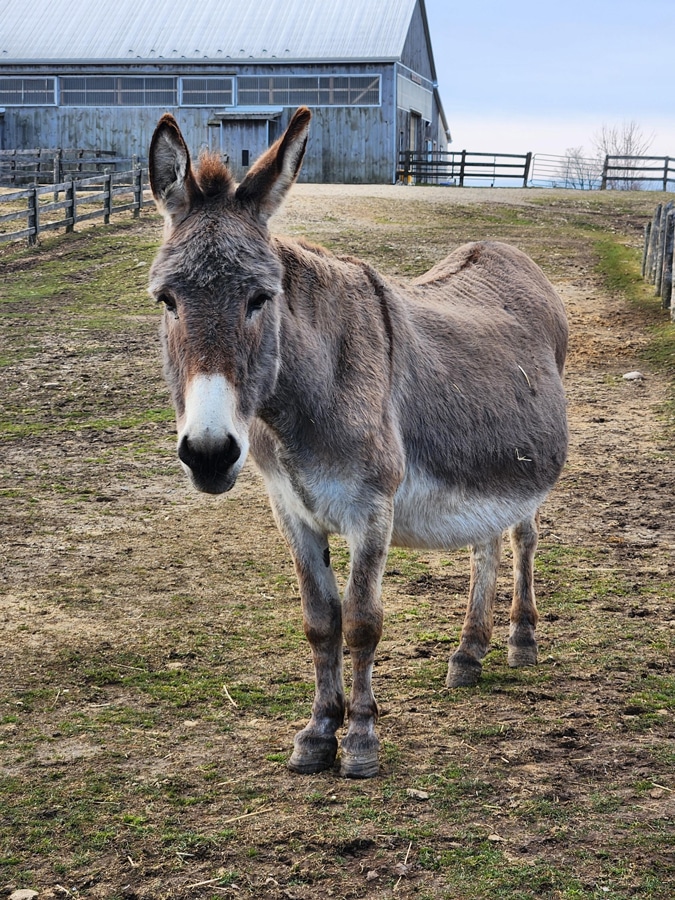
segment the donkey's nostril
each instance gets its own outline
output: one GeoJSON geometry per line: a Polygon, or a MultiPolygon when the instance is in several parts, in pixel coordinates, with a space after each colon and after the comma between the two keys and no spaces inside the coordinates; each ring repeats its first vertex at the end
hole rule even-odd
{"type": "Polygon", "coordinates": [[[196,462],[196,455],[192,449],[192,448],[186,435],[181,440],[178,447],[178,453],[179,459],[191,470],[196,462]]]}
{"type": "Polygon", "coordinates": [[[196,446],[191,442],[186,434],[181,440],[178,447],[178,455],[180,460],[191,470],[195,477],[201,480],[213,480],[226,475],[241,456],[241,447],[235,438],[228,435],[224,441],[210,447],[196,446]]]}
{"type": "Polygon", "coordinates": [[[241,455],[241,449],[237,441],[233,437],[229,436],[222,451],[223,458],[229,468],[237,462],[241,455]]]}

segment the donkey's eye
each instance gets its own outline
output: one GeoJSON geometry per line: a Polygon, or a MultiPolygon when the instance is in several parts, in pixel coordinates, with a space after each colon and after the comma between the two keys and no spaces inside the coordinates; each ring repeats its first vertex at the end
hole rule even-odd
{"type": "Polygon", "coordinates": [[[249,298],[246,311],[246,317],[249,318],[256,312],[262,309],[265,304],[270,300],[270,295],[264,292],[261,292],[249,298]]]}
{"type": "Polygon", "coordinates": [[[156,296],[156,301],[159,303],[163,303],[167,310],[168,311],[175,315],[177,314],[177,307],[175,298],[170,294],[166,292],[162,292],[156,296]]]}

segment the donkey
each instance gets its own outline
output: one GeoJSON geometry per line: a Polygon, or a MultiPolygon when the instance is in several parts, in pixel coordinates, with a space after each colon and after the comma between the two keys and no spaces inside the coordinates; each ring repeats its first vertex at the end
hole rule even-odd
{"type": "Polygon", "coordinates": [[[567,433],[562,374],[568,338],[563,305],[539,268],[522,252],[501,243],[481,242],[461,246],[424,275],[406,284],[393,283],[360,259],[338,256],[302,241],[269,235],[268,222],[297,178],[307,142],[311,111],[299,108],[282,137],[259,158],[238,186],[219,159],[204,154],[196,171],[176,120],[167,113],[158,123],[150,148],[150,180],[155,201],[165,220],[165,236],[150,273],[150,294],[164,306],[162,337],[166,376],[177,415],[178,457],[195,488],[215,495],[231,490],[250,451],[264,479],[276,521],[291,550],[300,587],[304,626],[314,660],[316,687],[310,722],[296,736],[288,767],[296,773],[314,773],[334,766],[338,749],[336,734],[348,712],[348,728],[341,742],[341,774],[352,778],[378,774],[377,706],[371,686],[374,657],[383,626],[381,583],[389,546],[444,549],[471,545],[471,572],[468,605],[460,643],[448,662],[448,687],[476,685],[490,642],[503,532],[510,530],[514,561],[514,588],[507,656],[510,666],[535,665],[537,655],[533,560],[538,537],[538,509],[558,479],[566,457],[567,433]],[[330,561],[329,535],[345,535],[350,551],[350,575],[341,601],[330,561]],[[351,656],[353,673],[348,707],[343,685],[343,636],[351,656]]]}

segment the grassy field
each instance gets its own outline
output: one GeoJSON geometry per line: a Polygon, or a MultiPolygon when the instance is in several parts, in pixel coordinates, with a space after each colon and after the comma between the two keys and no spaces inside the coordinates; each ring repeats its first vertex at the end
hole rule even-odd
{"type": "MultiPolygon", "coordinates": [[[[570,458],[560,484],[544,508],[537,571],[540,665],[511,671],[506,664],[510,560],[504,559],[493,647],[479,688],[445,690],[446,662],[461,629],[468,582],[468,554],[391,551],[384,582],[386,622],[374,672],[383,751],[380,777],[368,782],[344,781],[334,772],[303,778],[285,768],[294,734],[309,717],[314,679],[290,557],[275,528],[259,478],[249,462],[233,493],[217,499],[191,493],[175,459],[173,416],[162,379],[157,328],[159,313],[146,294],[148,268],[162,235],[156,215],[48,239],[35,249],[0,247],[0,529],[4,550],[0,564],[0,894],[31,887],[43,898],[366,898],[670,900],[675,892],[675,559],[675,404],[675,330],[639,274],[642,228],[661,196],[643,194],[395,188],[380,193],[301,186],[274,227],[373,261],[383,272],[404,278],[420,273],[466,239],[495,238],[517,244],[542,266],[567,305],[572,337],[567,375],[571,432],[570,458]],[[637,368],[646,377],[631,383],[621,376],[637,368]]],[[[331,554],[342,585],[349,565],[344,543],[335,539],[331,554]]]]}

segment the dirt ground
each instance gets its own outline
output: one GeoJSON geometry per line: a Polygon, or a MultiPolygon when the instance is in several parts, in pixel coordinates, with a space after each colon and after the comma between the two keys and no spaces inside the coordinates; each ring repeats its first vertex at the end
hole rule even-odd
{"type": "MultiPolygon", "coordinates": [[[[544,508],[537,570],[540,664],[534,669],[509,671],[505,652],[510,588],[508,552],[503,564],[494,639],[480,688],[449,692],[444,687],[445,667],[461,627],[468,581],[468,554],[392,551],[384,581],[386,622],[375,671],[382,756],[380,777],[368,782],[344,781],[334,771],[302,779],[284,768],[295,734],[310,714],[313,678],[290,557],[274,525],[261,484],[250,462],[232,493],[217,500],[191,493],[175,460],[173,425],[160,370],[155,311],[143,294],[148,265],[161,235],[158,218],[51,240],[34,252],[3,248],[0,263],[8,290],[0,307],[1,396],[0,529],[4,546],[0,569],[0,894],[33,887],[41,898],[335,897],[522,898],[668,898],[675,892],[675,692],[673,638],[675,619],[675,457],[667,403],[672,385],[648,350],[665,314],[631,302],[599,276],[597,240],[605,237],[634,249],[655,202],[645,196],[588,198],[552,191],[299,187],[274,226],[365,257],[402,278],[426,268],[463,240],[493,236],[518,244],[540,263],[565,301],[572,337],[566,374],[571,440],[566,472],[544,508]]],[[[339,579],[344,584],[347,556],[339,539],[332,552],[339,579]]]]}

